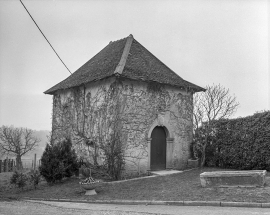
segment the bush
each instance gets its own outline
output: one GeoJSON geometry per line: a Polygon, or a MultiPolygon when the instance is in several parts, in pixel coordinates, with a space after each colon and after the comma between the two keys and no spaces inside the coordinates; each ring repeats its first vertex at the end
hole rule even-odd
{"type": "Polygon", "coordinates": [[[28,179],[27,175],[21,172],[15,171],[11,177],[10,182],[10,184],[13,184],[19,188],[23,189],[26,186],[28,179]]]}
{"type": "Polygon", "coordinates": [[[247,117],[228,120],[222,120],[215,122],[215,134],[213,140],[209,145],[206,150],[206,166],[213,166],[225,168],[230,168],[247,170],[252,169],[263,169],[270,170],[270,111],[266,111],[261,113],[257,113],[252,116],[247,117]]]}
{"type": "Polygon", "coordinates": [[[29,175],[30,179],[30,183],[34,186],[35,190],[37,186],[41,180],[41,176],[39,172],[40,171],[34,170],[32,170],[29,175]]]}
{"type": "Polygon", "coordinates": [[[61,181],[64,177],[70,177],[75,173],[78,171],[79,166],[77,158],[77,156],[74,149],[72,149],[72,144],[70,139],[67,139],[63,141],[58,143],[52,144],[47,144],[44,152],[41,158],[41,166],[39,167],[40,173],[45,179],[48,183],[53,183],[57,181],[61,181]]]}
{"type": "Polygon", "coordinates": [[[104,166],[108,174],[113,180],[117,180],[121,179],[121,175],[123,168],[125,164],[123,149],[123,144],[121,141],[120,135],[119,132],[114,132],[113,134],[110,142],[102,145],[101,147],[104,153],[104,166]]]}
{"type": "Polygon", "coordinates": [[[87,178],[91,177],[91,168],[89,168],[84,165],[83,164],[80,168],[80,170],[79,170],[81,174],[83,177],[83,178],[87,178]]]}

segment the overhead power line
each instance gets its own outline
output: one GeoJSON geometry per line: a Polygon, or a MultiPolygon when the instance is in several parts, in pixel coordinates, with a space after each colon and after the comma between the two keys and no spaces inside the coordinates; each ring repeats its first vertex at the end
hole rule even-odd
{"type": "Polygon", "coordinates": [[[37,24],[33,18],[30,13],[25,6],[22,1],[23,0],[20,0],[21,3],[31,18],[41,33],[51,47],[57,56],[66,68],[70,73],[71,74],[72,74],[71,72],[60,57],[55,50],[51,44],[46,37],[37,24]]]}

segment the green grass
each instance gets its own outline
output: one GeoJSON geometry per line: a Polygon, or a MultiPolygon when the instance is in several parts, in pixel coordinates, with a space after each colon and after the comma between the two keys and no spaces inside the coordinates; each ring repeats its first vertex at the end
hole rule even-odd
{"type": "Polygon", "coordinates": [[[67,198],[71,199],[112,200],[155,200],[178,201],[185,200],[196,201],[194,200],[203,201],[230,201],[253,202],[270,202],[270,179],[267,178],[267,182],[264,188],[201,188],[199,174],[206,171],[217,171],[222,169],[210,168],[204,168],[202,169],[191,170],[182,173],[165,176],[152,177],[148,178],[104,185],[97,191],[99,191],[98,195],[92,196],[84,196],[85,191],[78,185],[79,179],[75,178],[71,178],[63,181],[62,183],[58,183],[52,186],[47,185],[44,181],[41,185],[40,184],[37,190],[27,190],[20,192],[16,189],[9,188],[8,193],[7,190],[0,187],[0,198],[18,198],[22,197],[43,198],[67,198]]]}

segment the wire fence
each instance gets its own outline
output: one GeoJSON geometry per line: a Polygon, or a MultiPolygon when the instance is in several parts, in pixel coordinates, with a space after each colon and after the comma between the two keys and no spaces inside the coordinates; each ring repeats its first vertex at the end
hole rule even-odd
{"type": "Polygon", "coordinates": [[[22,159],[22,165],[23,169],[37,169],[40,165],[40,159],[36,160],[36,163],[34,159],[22,159]]]}
{"type": "MultiPolygon", "coordinates": [[[[8,158],[0,160],[0,173],[3,172],[11,172],[16,170],[17,164],[15,159],[13,158],[8,158]]],[[[38,169],[40,165],[40,159],[37,159],[35,154],[34,159],[21,159],[22,161],[22,166],[23,170],[27,170],[38,169]]]]}
{"type": "Polygon", "coordinates": [[[10,172],[14,171],[15,167],[15,161],[13,159],[9,159],[7,158],[3,160],[0,160],[0,173],[3,172],[10,172]]]}

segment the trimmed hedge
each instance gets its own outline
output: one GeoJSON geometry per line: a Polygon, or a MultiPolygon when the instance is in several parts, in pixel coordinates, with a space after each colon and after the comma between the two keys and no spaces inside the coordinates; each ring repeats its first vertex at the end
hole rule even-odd
{"type": "Polygon", "coordinates": [[[270,111],[264,111],[266,112],[259,113],[243,118],[216,121],[213,138],[206,149],[206,166],[213,166],[225,168],[231,168],[244,170],[257,169],[263,169],[270,170],[270,111]]]}

